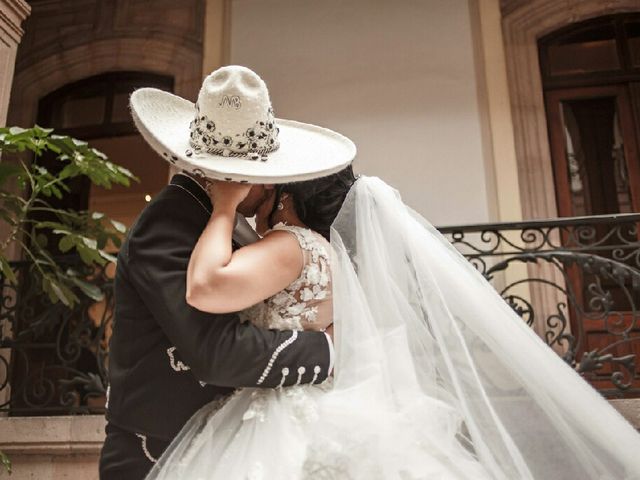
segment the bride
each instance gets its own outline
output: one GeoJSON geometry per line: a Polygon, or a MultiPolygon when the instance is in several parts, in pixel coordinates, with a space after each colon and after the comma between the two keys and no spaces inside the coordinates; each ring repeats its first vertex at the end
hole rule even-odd
{"type": "MultiPolygon", "coordinates": [[[[262,207],[257,220],[264,239],[230,254],[231,215],[249,188],[238,184],[215,183],[212,190],[214,214],[193,253],[189,268],[188,287],[194,307],[213,312],[233,311],[249,307],[246,317],[270,328],[323,329],[331,320],[331,305],[335,322],[337,360],[333,382],[275,389],[241,389],[221,407],[208,404],[191,419],[147,478],[166,479],[630,479],[640,478],[640,438],[633,428],[594,390],[529,329],[475,269],[426,222],[402,203],[397,192],[377,178],[360,177],[355,183],[350,168],[328,178],[284,186],[273,213],[262,207]],[[335,213],[336,217],[327,243],[327,230],[335,213]]],[[[282,372],[283,379],[301,372],[282,372]]]]}
{"type": "MultiPolygon", "coordinates": [[[[229,163],[204,171],[211,177],[249,183],[213,182],[209,189],[215,209],[192,254],[187,273],[187,301],[198,309],[211,312],[243,311],[241,318],[269,328],[299,330],[322,330],[335,324],[335,376],[323,383],[300,384],[303,376],[312,373],[283,366],[278,373],[283,387],[274,389],[243,388],[222,403],[209,403],[192,417],[149,473],[148,479],[553,479],[640,480],[640,436],[615,409],[558,356],[519,318],[484,278],[428,222],[406,206],[395,190],[374,176],[355,178],[349,165],[287,182],[274,181],[266,175],[232,175],[230,168],[245,168],[247,160],[231,160],[229,152],[213,150],[229,163]],[[269,193],[255,218],[261,240],[232,252],[231,244],[236,208],[258,183],[269,193]]],[[[194,153],[211,150],[193,131],[183,166],[194,153]]],[[[232,95],[217,105],[242,105],[242,91],[235,101],[232,95]]],[[[267,169],[270,161],[255,159],[256,167],[267,169]]]]}

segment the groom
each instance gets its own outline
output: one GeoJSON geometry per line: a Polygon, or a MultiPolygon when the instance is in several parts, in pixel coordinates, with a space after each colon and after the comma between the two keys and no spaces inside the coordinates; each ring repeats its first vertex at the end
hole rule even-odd
{"type": "MultiPolygon", "coordinates": [[[[278,386],[286,371],[298,371],[298,367],[306,367],[301,383],[310,383],[318,366],[320,370],[316,383],[324,382],[332,368],[332,342],[326,333],[265,330],[239,320],[236,314],[207,314],[190,307],[185,300],[186,272],[190,254],[209,219],[212,208],[210,199],[198,178],[178,173],[145,209],[131,229],[119,252],[115,284],[115,320],[110,346],[106,438],[100,458],[100,480],[142,480],[187,420],[202,406],[212,401],[223,400],[238,387],[274,388],[278,386]]],[[[238,212],[251,217],[267,196],[263,186],[254,185],[248,197],[238,206],[238,212]]],[[[297,375],[288,375],[284,386],[296,383],[297,375]]]]}

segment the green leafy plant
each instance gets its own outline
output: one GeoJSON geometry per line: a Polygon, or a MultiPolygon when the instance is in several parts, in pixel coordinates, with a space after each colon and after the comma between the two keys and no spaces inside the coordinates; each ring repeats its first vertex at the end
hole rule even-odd
{"type": "Polygon", "coordinates": [[[12,465],[10,460],[6,454],[0,450],[0,464],[5,468],[9,475],[11,475],[12,471],[12,465]]]}
{"type": "Polygon", "coordinates": [[[8,223],[9,231],[5,238],[0,239],[0,269],[5,278],[14,283],[18,280],[6,256],[7,248],[16,241],[22,253],[22,258],[30,263],[30,278],[36,282],[52,303],[61,302],[70,307],[78,303],[80,292],[97,301],[102,299],[103,294],[98,287],[86,281],[78,270],[61,266],[51,252],[50,239],[55,238],[59,251],[68,254],[77,253],[86,266],[104,266],[111,262],[115,262],[115,258],[104,249],[110,244],[119,248],[121,235],[125,232],[125,225],[110,219],[101,213],[57,208],[50,202],[54,198],[61,199],[69,190],[68,181],[76,177],[87,176],[94,185],[110,189],[113,184],[129,186],[130,182],[137,179],[130,171],[109,161],[105,155],[84,142],[70,137],[53,134],[53,130],[36,127],[28,129],[13,127],[0,129],[0,152],[4,155],[0,164],[0,221],[8,223]],[[53,172],[36,162],[26,162],[22,152],[30,152],[37,157],[51,151],[59,163],[53,172]]]}

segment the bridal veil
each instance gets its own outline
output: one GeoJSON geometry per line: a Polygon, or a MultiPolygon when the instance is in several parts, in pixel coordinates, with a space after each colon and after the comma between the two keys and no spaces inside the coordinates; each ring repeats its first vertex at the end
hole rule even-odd
{"type": "Polygon", "coordinates": [[[426,220],[405,205],[397,192],[377,177],[361,177],[353,186],[332,229],[331,237],[336,256],[334,263],[334,296],[336,360],[334,393],[370,378],[385,378],[377,395],[387,395],[390,402],[403,402],[424,394],[454,407],[463,417],[455,437],[472,452],[494,479],[640,479],[640,435],[608,402],[541,340],[510,307],[478,271],[426,220]]]}

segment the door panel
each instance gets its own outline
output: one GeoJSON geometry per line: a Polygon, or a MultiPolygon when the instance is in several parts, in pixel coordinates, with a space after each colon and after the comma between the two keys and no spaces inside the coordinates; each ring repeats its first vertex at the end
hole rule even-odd
{"type": "MultiPolygon", "coordinates": [[[[607,215],[640,211],[640,160],[638,154],[638,127],[631,99],[634,95],[626,85],[553,90],[546,93],[546,105],[558,211],[560,216],[576,216],[607,215]]],[[[640,334],[640,328],[631,312],[633,303],[640,310],[640,298],[629,298],[626,291],[612,281],[597,283],[596,276],[575,267],[568,267],[569,287],[575,292],[578,307],[570,310],[572,332],[582,340],[576,358],[580,359],[584,353],[596,350],[611,354],[618,359],[638,351],[638,342],[620,342],[621,336],[640,334]],[[597,315],[602,305],[598,300],[599,290],[593,288],[596,284],[609,294],[614,307],[610,315],[597,315]]],[[[610,226],[604,225],[594,230],[599,249],[583,252],[616,259],[613,249],[606,246],[639,239],[636,226],[621,230],[619,236],[610,236],[610,226]]],[[[607,364],[588,380],[597,388],[611,388],[610,375],[619,367],[607,364]]],[[[640,387],[640,378],[632,381],[633,387],[640,387]]],[[[628,262],[637,268],[636,258],[629,258],[628,262]]]]}

